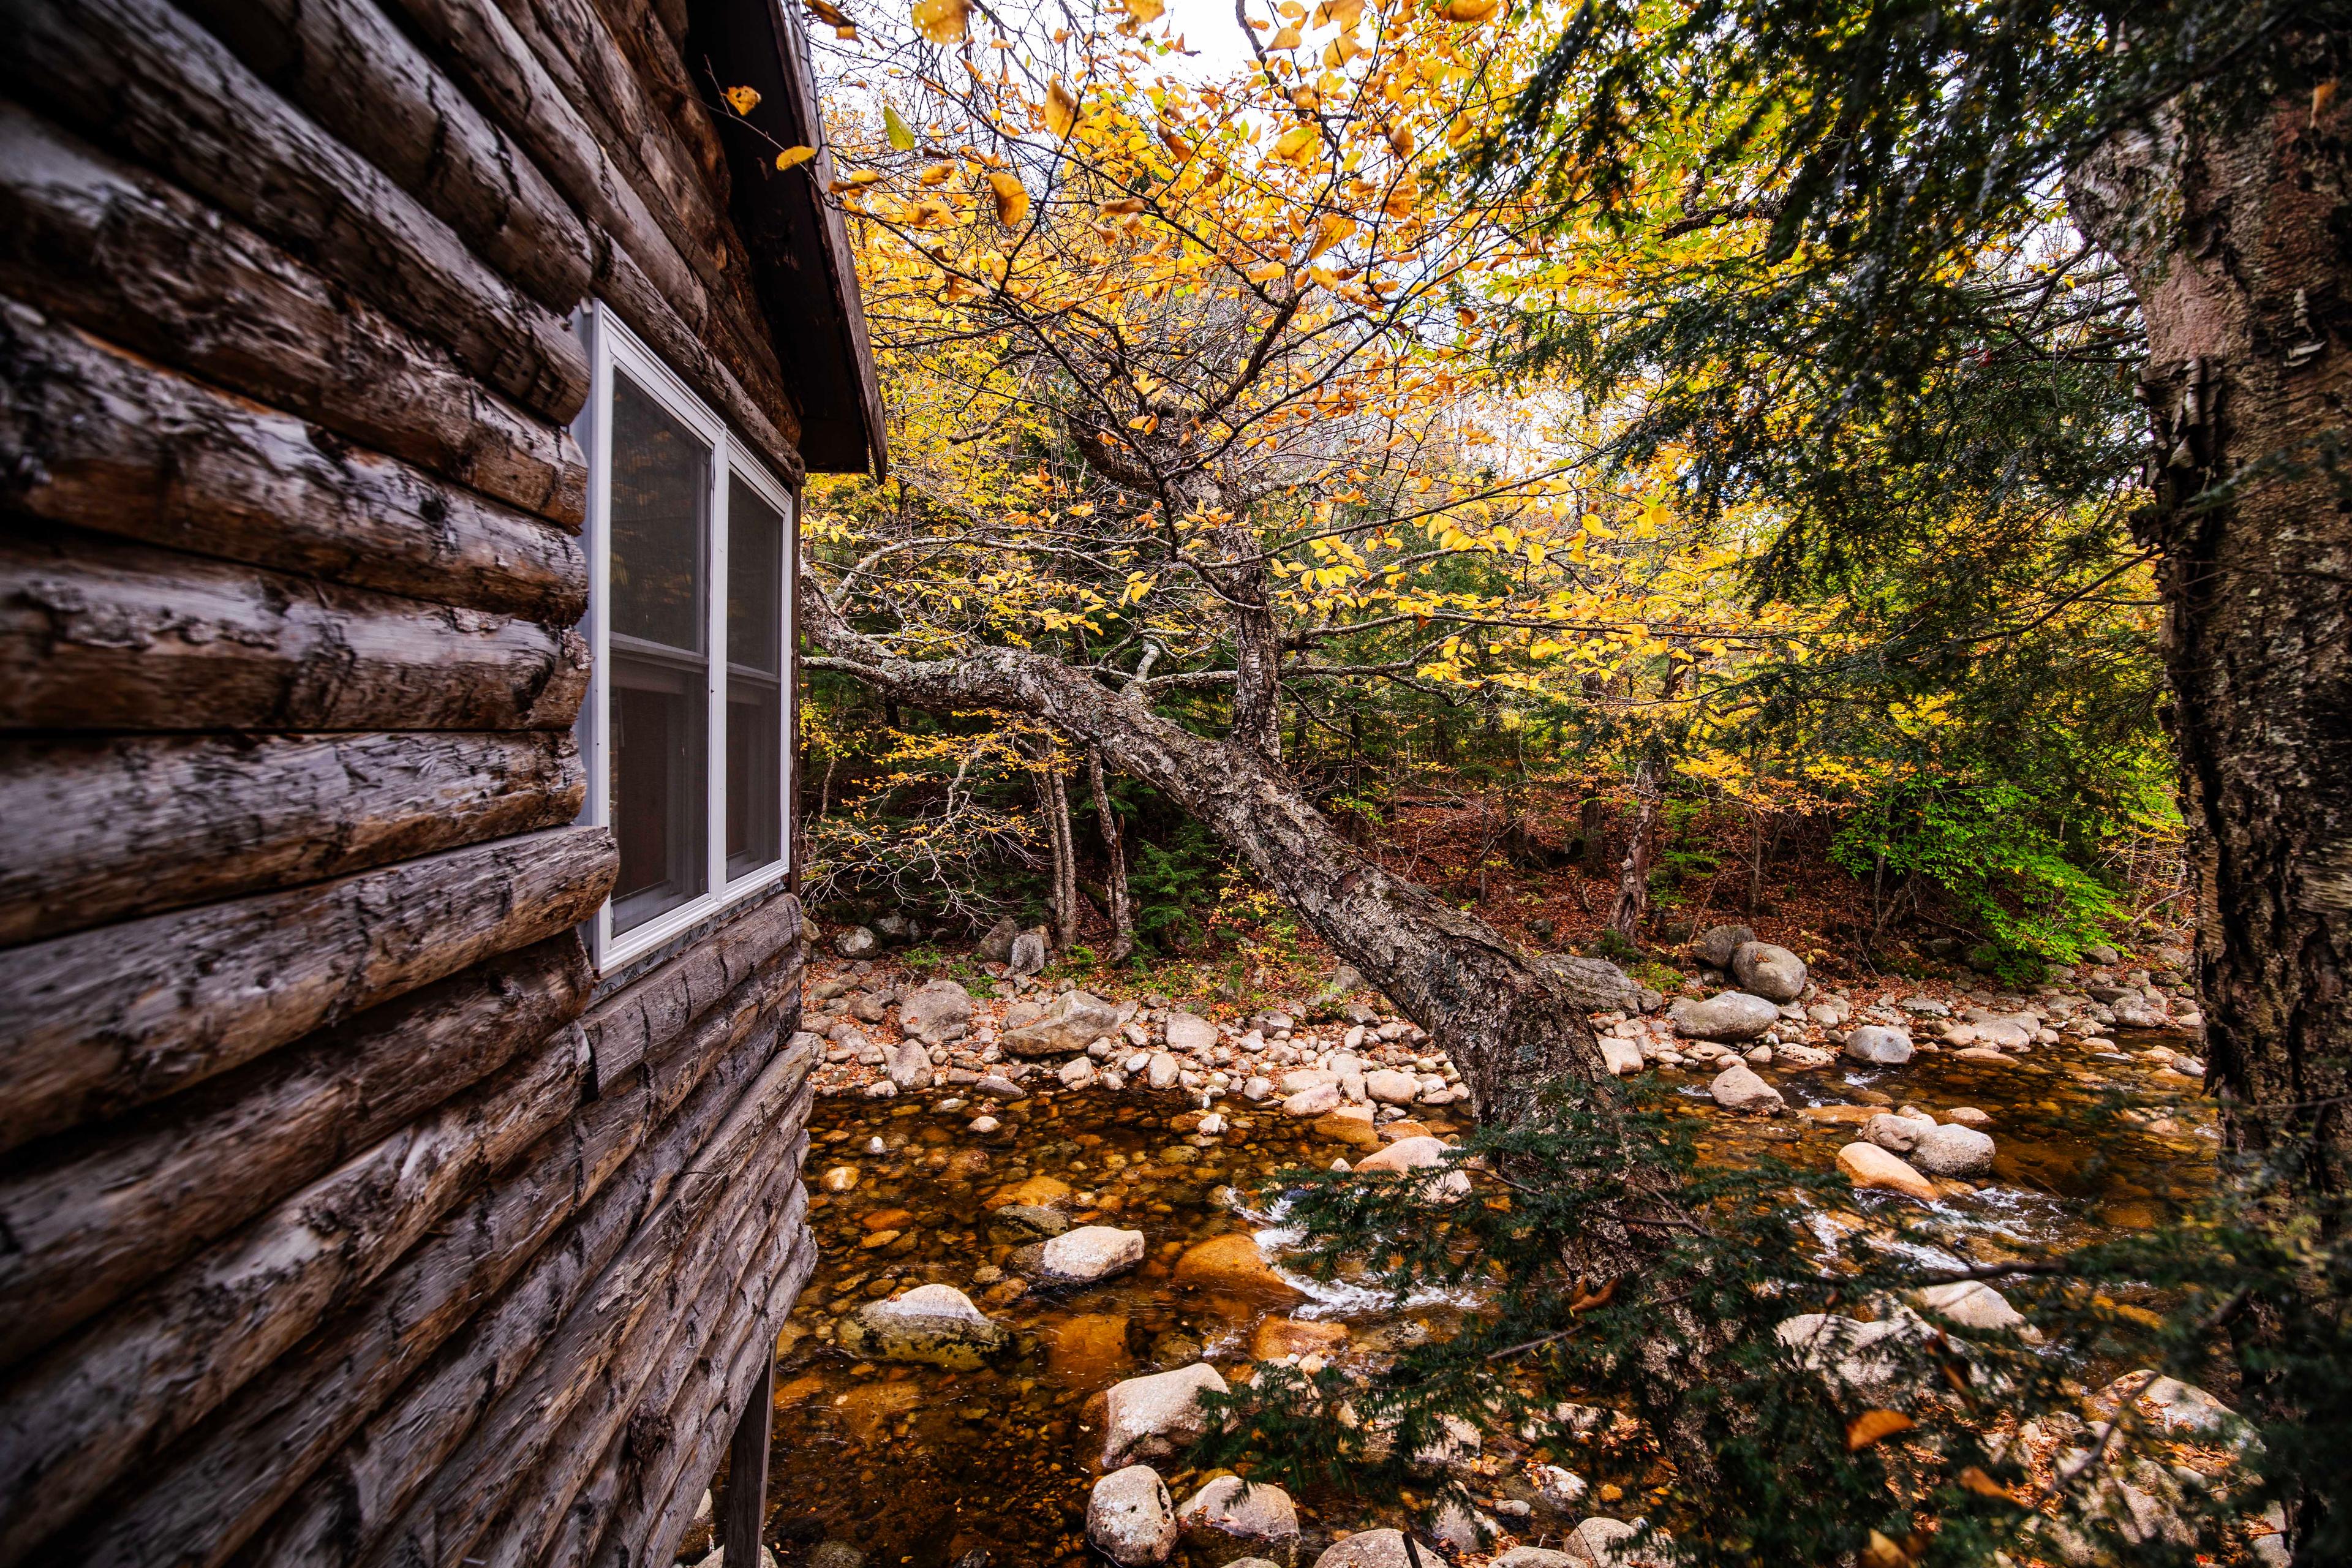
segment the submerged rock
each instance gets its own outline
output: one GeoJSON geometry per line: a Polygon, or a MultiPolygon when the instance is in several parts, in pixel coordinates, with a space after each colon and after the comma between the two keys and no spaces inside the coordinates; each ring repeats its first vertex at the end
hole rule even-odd
{"type": "Polygon", "coordinates": [[[1015,1252],[1012,1266],[1019,1272],[1045,1283],[1089,1284],[1131,1269],[1141,1263],[1146,1247],[1143,1232],[1100,1226],[1087,1226],[1066,1231],[1015,1252]]]}
{"type": "Polygon", "coordinates": [[[1178,1531],[1171,1496],[1160,1477],[1150,1467],[1138,1464],[1111,1472],[1096,1482],[1088,1502],[1086,1529],[1088,1542],[1123,1568],[1144,1568],[1167,1562],[1175,1550],[1178,1531]]]}
{"type": "Polygon", "coordinates": [[[1236,1297],[1288,1305],[1305,1300],[1307,1294],[1276,1273],[1253,1235],[1237,1230],[1188,1247],[1177,1258],[1173,1270],[1174,1282],[1215,1295],[1236,1297]]]}
{"type": "Polygon", "coordinates": [[[954,1370],[975,1370],[1007,1342],[1004,1330],[980,1311],[963,1292],[945,1284],[926,1284],[896,1298],[871,1302],[841,1321],[837,1332],[845,1351],[885,1361],[925,1363],[954,1370]]]}

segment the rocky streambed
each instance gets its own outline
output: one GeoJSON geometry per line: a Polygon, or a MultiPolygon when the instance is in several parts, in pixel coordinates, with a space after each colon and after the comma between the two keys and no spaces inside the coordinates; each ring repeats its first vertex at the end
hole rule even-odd
{"type": "MultiPolygon", "coordinates": [[[[1284,1168],[1408,1164],[1467,1124],[1457,1076],[1413,1026],[1357,996],[1222,1018],[1156,997],[1117,998],[1014,982],[987,1001],[877,959],[820,969],[807,1018],[829,1036],[807,1173],[823,1259],[781,1342],[772,1536],[785,1563],[961,1568],[1085,1561],[1402,1564],[1394,1520],[1348,1496],[1292,1498],[1178,1468],[1193,1388],[1268,1361],[1374,1357],[1451,1326],[1469,1303],[1428,1300],[1402,1310],[1283,1270],[1270,1180],[1284,1168]]],[[[1743,992],[1729,952],[1720,984],[1673,1001],[1633,988],[1596,1013],[1622,1072],[1654,1074],[1704,1126],[1702,1157],[1735,1161],[1763,1148],[1801,1165],[1845,1169],[1863,1204],[1922,1204],[1987,1245],[2024,1247],[2156,1223],[2210,1183],[2215,1145],[2172,994],[2118,966],[2026,995],[1928,986],[1832,993],[1798,973],[1787,1002],[1743,992]],[[1703,1010],[1727,994],[1761,1002],[1770,1022],[1724,1031],[1703,1010]],[[2111,1106],[2113,1092],[2180,1106],[2111,1106]],[[1879,1156],[1906,1174],[1874,1184],[1879,1156]]],[[[1591,1558],[1643,1503],[1632,1477],[1571,1476],[1532,1459],[1508,1435],[1467,1435],[1466,1474],[1487,1516],[1509,1532],[1491,1561],[1523,1568],[1591,1558]],[[1513,1538],[1567,1557],[1505,1556],[1513,1538]]]]}

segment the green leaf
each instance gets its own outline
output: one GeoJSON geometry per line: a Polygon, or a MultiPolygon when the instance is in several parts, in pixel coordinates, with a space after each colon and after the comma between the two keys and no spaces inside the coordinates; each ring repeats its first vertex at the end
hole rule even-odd
{"type": "Polygon", "coordinates": [[[886,105],[884,110],[886,129],[889,143],[894,149],[903,152],[911,151],[916,143],[916,137],[911,129],[893,107],[886,105]]]}

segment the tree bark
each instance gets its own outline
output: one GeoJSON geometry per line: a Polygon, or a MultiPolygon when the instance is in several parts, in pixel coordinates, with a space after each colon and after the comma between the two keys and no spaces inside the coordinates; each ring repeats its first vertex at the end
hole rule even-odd
{"type": "MultiPolygon", "coordinates": [[[[2150,349],[2141,384],[2152,427],[2148,502],[2134,520],[2140,540],[2161,550],[2163,650],[2197,896],[2199,981],[2207,1024],[2207,1086],[2221,1098],[2226,1146],[2279,1178],[2283,1224],[2339,1238],[2352,1221],[2352,516],[2344,474],[2346,407],[2352,402],[2352,299],[2345,237],[2352,231],[2352,107],[2312,94],[2241,115],[2227,104],[2177,100],[2115,136],[2068,179],[2074,219],[2123,267],[2141,304],[2150,349]]],[[[2248,1396],[2267,1417],[2295,1423],[2310,1393],[2262,1375],[2260,1357],[2249,1359],[2248,1396]]],[[[2288,1532],[2304,1562],[2323,1505],[2290,1490],[2288,1532]]]]}
{"type": "Polygon", "coordinates": [[[1074,839],[1065,782],[1047,742],[1034,771],[1041,810],[1046,821],[1050,851],[1050,905],[1057,949],[1066,954],[1076,942],[1080,925],[1074,839]]]}
{"type": "Polygon", "coordinates": [[[400,461],[324,439],[301,419],[257,407],[115,352],[22,304],[0,300],[0,442],[15,458],[0,482],[0,502],[44,519],[199,554],[563,626],[577,623],[586,605],[588,566],[581,543],[564,530],[433,478],[400,461]]]}
{"type": "Polygon", "coordinates": [[[523,294],[467,249],[461,238],[377,169],[289,107],[194,21],[155,0],[5,0],[13,47],[0,54],[0,81],[104,143],[118,145],[264,232],[414,329],[446,344],[483,381],[558,423],[568,423],[585,400],[589,377],[584,350],[562,319],[523,294]]]}
{"type": "Polygon", "coordinates": [[[462,849],[307,888],[150,918],[0,952],[0,993],[12,1000],[0,1013],[0,1150],[146,1104],[476,963],[555,936],[590,915],[609,891],[614,858],[606,830],[566,827],[462,849]]]}
{"type": "Polygon", "coordinates": [[[1637,765],[1633,791],[1635,807],[1624,857],[1621,861],[1619,885],[1607,922],[1607,929],[1629,943],[1633,942],[1647,907],[1651,837],[1661,800],[1654,760],[1644,756],[1637,765]]]}
{"type": "Polygon", "coordinates": [[[1213,832],[1307,921],[1331,948],[1432,1034],[1459,1065],[1481,1118],[1509,1121],[1527,1110],[1538,1085],[1562,1076],[1603,1093],[1613,1085],[1583,1009],[1541,960],[1471,914],[1390,873],[1347,841],[1257,748],[1234,738],[1220,742],[1185,731],[1047,656],[1016,648],[990,648],[950,660],[904,660],[847,626],[813,577],[804,579],[800,597],[807,633],[830,657],[809,665],[842,670],[898,698],[940,709],[981,707],[1036,717],[1080,743],[1100,746],[1106,763],[1165,792],[1213,832]]]}
{"type": "Polygon", "coordinates": [[[2151,356],[2142,383],[2152,425],[2151,499],[2135,525],[2162,553],[2163,645],[2199,900],[2198,942],[2210,1085],[2221,1093],[2231,1142],[2251,1155],[2304,1150],[2294,1179],[2331,1232],[2352,1217],[2352,518],[2341,469],[2346,406],[2352,401],[2352,306],[2344,236],[2352,226],[2352,113],[2340,98],[2320,113],[2301,99],[2238,122],[2221,105],[2176,104],[2113,141],[2069,181],[2074,212],[2129,276],[2147,321],[2151,356]]]}
{"type": "Polygon", "coordinates": [[[318,881],[464,846],[570,824],[577,818],[586,785],[576,746],[567,731],[263,736],[126,736],[100,739],[0,741],[0,947],[68,934],[116,921],[318,881]]]}
{"type": "Polygon", "coordinates": [[[467,373],[447,353],[308,269],[237,223],[173,187],[77,142],[18,106],[0,101],[0,289],[110,341],[578,531],[584,515],[586,464],[566,429],[525,414],[467,373]]]}
{"type": "Polygon", "coordinates": [[[1133,911],[1120,827],[1107,785],[1099,746],[1090,746],[1087,754],[1090,784],[1108,863],[1106,882],[1115,938],[1108,959],[1115,963],[1130,956],[1135,947],[1133,911]]]}

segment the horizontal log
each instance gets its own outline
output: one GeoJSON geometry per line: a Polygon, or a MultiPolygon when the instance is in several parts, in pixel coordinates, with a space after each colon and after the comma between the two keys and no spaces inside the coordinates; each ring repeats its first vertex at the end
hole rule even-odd
{"type": "Polygon", "coordinates": [[[208,1249],[118,1310],[57,1344],[0,1384],[0,1560],[15,1562],[91,1502],[119,1476],[159,1423],[199,1419],[337,1310],[359,1300],[373,1280],[450,1211],[566,1117],[575,1106],[582,1069],[574,1031],[567,1026],[546,1045],[278,1205],[236,1236],[208,1249]]]}
{"type": "Polygon", "coordinates": [[[139,916],[333,878],[458,847],[573,823],[584,797],[584,772],[571,733],[456,731],[269,736],[146,736],[0,741],[0,948],[139,916]]]}
{"type": "Polygon", "coordinates": [[[473,847],[301,889],[166,914],[0,952],[0,993],[12,1000],[0,1013],[0,1149],[144,1105],[488,958],[559,935],[588,916],[608,893],[614,864],[609,835],[602,828],[564,827],[473,847]]]}
{"type": "Polygon", "coordinates": [[[751,390],[713,351],[703,329],[714,311],[709,290],[656,219],[637,185],[607,151],[613,134],[600,132],[581,111],[576,80],[570,94],[550,75],[548,59],[562,60],[560,50],[537,48],[511,17],[490,0],[396,0],[402,10],[442,62],[468,86],[504,129],[532,154],[551,180],[611,242],[595,259],[597,294],[701,395],[720,411],[788,484],[803,473],[795,447],[798,426],[778,376],[765,395],[751,390]]]}
{"type": "Polygon", "coordinates": [[[0,1295],[17,1303],[0,1321],[0,1365],[21,1359],[347,1160],[546,1039],[584,1006],[593,976],[578,939],[569,932],[436,983],[113,1124],[33,1167],[0,1179],[0,1224],[12,1246],[0,1255],[0,1295]]]}
{"type": "Polygon", "coordinates": [[[478,496],[403,462],[328,438],[296,416],[268,410],[111,349],[27,305],[0,298],[0,441],[16,458],[0,478],[0,501],[36,517],[197,553],[560,626],[577,623],[586,605],[588,564],[579,541],[556,525],[478,496]]]}
{"type": "Polygon", "coordinates": [[[524,413],[470,375],[440,347],[304,268],[246,227],[159,179],[108,156],[14,104],[0,100],[0,289],[140,353],[576,531],[584,518],[586,463],[568,430],[524,413]]]}
{"type": "Polygon", "coordinates": [[[791,950],[790,963],[797,970],[803,925],[799,900],[784,894],[737,918],[712,935],[611,994],[600,997],[582,1019],[594,1062],[596,1086],[617,1082],[633,1068],[700,1019],[709,1008],[778,955],[791,950]]]}
{"type": "MultiPolygon", "coordinates": [[[[324,1327],[256,1379],[195,1432],[170,1422],[152,1429],[141,1448],[142,1489],[84,1518],[69,1531],[79,1561],[95,1568],[131,1568],[166,1560],[216,1568],[269,1522],[271,1542],[255,1553],[285,1561],[321,1561],[405,1497],[381,1502],[342,1486],[305,1484],[400,1388],[479,1378],[489,1394],[518,1377],[551,1325],[563,1319],[770,1061],[778,1042],[778,1022],[746,1005],[744,1034],[710,1031],[657,1062],[628,1089],[589,1103],[376,1284],[366,1304],[324,1327]]],[[[372,1447],[393,1441],[453,1447],[463,1433],[417,1427],[387,1415],[372,1447]]],[[[794,1102],[803,1105],[813,1053],[798,1052],[794,1102]]]]}
{"type": "Polygon", "coordinates": [[[587,645],[571,627],[446,606],[42,525],[39,538],[0,528],[0,727],[58,730],[558,730],[571,727],[587,687],[587,645]]]}
{"type": "Polygon", "coordinates": [[[646,0],[595,0],[597,13],[627,60],[646,96],[691,157],[716,211],[727,211],[732,179],[719,131],[701,97],[708,89],[698,84],[687,68],[678,42],[646,0]]]}
{"type": "Polygon", "coordinates": [[[506,1481],[507,1503],[459,1552],[494,1568],[534,1568],[556,1541],[572,1501],[593,1483],[616,1439],[643,1405],[663,1414],[697,1360],[716,1354],[730,1360],[741,1324],[763,1309],[767,1285],[804,1227],[805,1194],[798,1177],[805,1135],[769,1140],[782,1144],[780,1152],[754,1154],[751,1164],[773,1172],[761,1183],[730,1180],[727,1202],[712,1215],[713,1233],[726,1238],[701,1271],[681,1270],[668,1281],[667,1298],[619,1343],[603,1378],[554,1434],[536,1468],[506,1481]]]}
{"type": "MultiPolygon", "coordinates": [[[[773,1022],[758,1029],[686,1102],[661,1136],[618,1169],[610,1202],[601,1194],[580,1225],[557,1236],[518,1283],[462,1327],[422,1371],[404,1384],[394,1402],[373,1414],[238,1555],[241,1564],[308,1563],[328,1556],[351,1561],[357,1546],[389,1533],[435,1477],[452,1473],[458,1455],[497,1412],[510,1422],[513,1391],[547,1382],[542,1356],[559,1323],[575,1330],[592,1310],[610,1315],[626,1306],[606,1286],[642,1272],[645,1260],[624,1248],[647,1249],[656,1234],[670,1237],[691,1211],[680,1208],[678,1180],[748,1102],[773,1121],[804,1122],[810,1066],[807,1052],[777,1055],[773,1022]],[[748,1079],[730,1081],[747,1060],[752,1070],[748,1079]],[[765,1086],[756,1098],[746,1092],[751,1080],[765,1086]]],[[[684,1185],[687,1197],[705,1196],[706,1182],[684,1185]]]]}
{"type": "Polygon", "coordinates": [[[753,1299],[715,1353],[696,1360],[662,1410],[643,1408],[624,1432],[625,1451],[614,1456],[611,1500],[597,1511],[577,1510],[583,1528],[562,1538],[543,1559],[546,1568],[636,1568],[639,1564],[669,1561],[715,1471],[737,1418],[758,1389],[761,1361],[773,1359],[776,1336],[818,1261],[814,1238],[804,1227],[793,1236],[781,1263],[766,1274],[764,1298],[753,1299]]]}
{"type": "Polygon", "coordinates": [[[591,276],[590,242],[579,219],[538,171],[383,14],[364,0],[183,0],[183,6],[215,34],[264,82],[408,192],[494,268],[558,314],[566,314],[588,297],[591,276]]]}
{"type": "MultiPolygon", "coordinates": [[[[574,1310],[547,1337],[527,1372],[480,1413],[459,1448],[427,1474],[384,1468],[385,1452],[370,1445],[356,1458],[387,1479],[371,1489],[413,1489],[413,1499],[395,1521],[355,1555],[358,1566],[436,1560],[467,1555],[509,1493],[485,1483],[486,1477],[513,1479],[528,1473],[570,1414],[648,1315],[658,1313],[677,1279],[697,1280],[728,1237],[729,1193],[764,1184],[784,1154],[770,1134],[799,1093],[801,1079],[793,1058],[779,1057],[763,1071],[662,1205],[642,1224],[574,1310]]],[[[478,1407],[478,1388],[469,1382],[461,1405],[417,1415],[436,1426],[464,1420],[478,1407]]]]}
{"type": "Polygon", "coordinates": [[[0,84],[102,144],[121,149],[246,222],[417,331],[445,344],[476,376],[539,414],[567,424],[585,401],[588,375],[584,353],[562,318],[527,296],[471,253],[455,233],[383,174],[293,109],[193,20],[158,0],[4,0],[12,47],[0,53],[0,84]]]}

